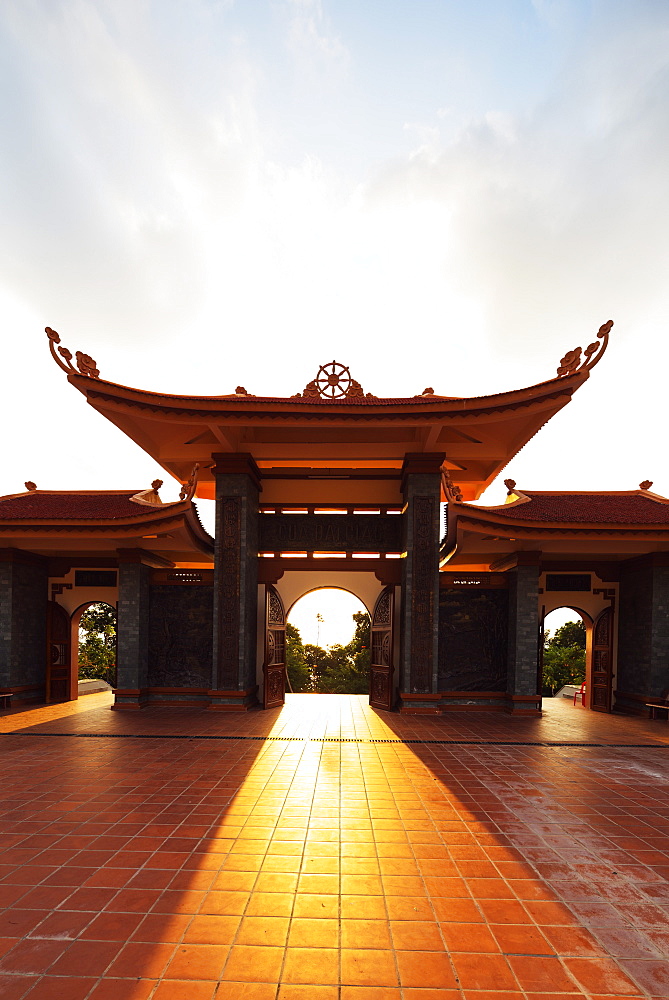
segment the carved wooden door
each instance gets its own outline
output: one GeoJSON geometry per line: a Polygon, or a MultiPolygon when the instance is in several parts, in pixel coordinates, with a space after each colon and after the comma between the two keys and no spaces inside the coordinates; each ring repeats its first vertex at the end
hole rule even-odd
{"type": "Polygon", "coordinates": [[[371,657],[369,702],[371,706],[379,709],[392,710],[394,700],[393,675],[393,621],[394,587],[388,587],[383,590],[376,603],[372,617],[371,638],[371,657]]]}
{"type": "Polygon", "coordinates": [[[269,708],[283,705],[285,700],[285,631],[286,627],[284,606],[278,593],[272,585],[266,585],[266,615],[264,677],[264,707],[269,708]]]}
{"type": "Polygon", "coordinates": [[[596,620],[593,628],[591,686],[591,693],[590,706],[593,711],[610,712],[611,708],[612,680],[612,631],[613,617],[611,608],[606,608],[596,620]]]}
{"type": "Polygon", "coordinates": [[[544,647],[545,641],[545,609],[542,609],[542,613],[540,618],[538,630],[537,676],[537,684],[536,691],[537,695],[541,695],[543,690],[544,647]]]}
{"type": "Polygon", "coordinates": [[[70,619],[64,608],[51,600],[48,604],[47,621],[46,691],[45,696],[46,703],[70,701],[70,619]]]}

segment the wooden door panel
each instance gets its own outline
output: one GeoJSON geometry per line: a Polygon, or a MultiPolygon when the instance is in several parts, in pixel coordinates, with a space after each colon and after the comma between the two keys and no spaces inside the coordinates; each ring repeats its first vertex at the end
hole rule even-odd
{"type": "Polygon", "coordinates": [[[70,644],[70,618],[66,611],[54,601],[48,603],[47,622],[46,679],[45,699],[47,703],[70,701],[70,673],[71,667],[70,644]]]}
{"type": "Polygon", "coordinates": [[[371,637],[371,655],[369,704],[373,707],[384,710],[392,710],[394,702],[393,668],[393,621],[394,587],[386,587],[377,600],[372,618],[371,637]]]}
{"type": "Polygon", "coordinates": [[[285,700],[285,613],[283,604],[277,591],[270,585],[266,586],[265,641],[265,659],[263,669],[264,679],[263,703],[265,708],[269,708],[282,706],[285,700]]]}
{"type": "Polygon", "coordinates": [[[612,630],[613,618],[611,608],[607,608],[598,617],[593,627],[591,699],[590,704],[592,710],[610,713],[611,707],[612,679],[612,630]]]}

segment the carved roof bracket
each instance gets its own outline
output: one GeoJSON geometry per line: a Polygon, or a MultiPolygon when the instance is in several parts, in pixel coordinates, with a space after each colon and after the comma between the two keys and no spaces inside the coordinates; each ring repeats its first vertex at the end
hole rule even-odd
{"type": "Polygon", "coordinates": [[[461,502],[463,501],[463,495],[458,485],[454,483],[449,473],[442,469],[442,474],[441,472],[443,490],[447,500],[461,502]]]}
{"type": "Polygon", "coordinates": [[[558,377],[563,377],[573,374],[578,371],[590,370],[599,362],[607,347],[611,328],[614,324],[611,319],[601,326],[597,334],[597,340],[589,345],[583,353],[581,346],[569,351],[561,360],[560,365],[557,370],[558,377]]]}
{"type": "Polygon", "coordinates": [[[200,464],[196,463],[191,472],[189,479],[183,486],[178,497],[180,501],[191,501],[195,494],[197,486],[200,464]]]}
{"type": "Polygon", "coordinates": [[[72,364],[72,354],[67,348],[60,346],[60,338],[57,332],[46,326],[45,331],[47,335],[52,356],[61,369],[68,374],[84,375],[95,379],[99,378],[100,373],[96,366],[96,362],[88,355],[80,351],[75,352],[77,367],[72,364]]]}

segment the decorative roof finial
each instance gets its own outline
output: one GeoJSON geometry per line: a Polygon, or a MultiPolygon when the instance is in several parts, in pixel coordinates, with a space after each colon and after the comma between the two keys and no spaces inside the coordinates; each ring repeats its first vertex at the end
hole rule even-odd
{"type": "Polygon", "coordinates": [[[25,485],[26,489],[30,492],[36,491],[37,488],[35,483],[31,481],[26,481],[24,485],[25,485]]]}
{"type": "Polygon", "coordinates": [[[505,479],[504,484],[508,490],[508,495],[511,495],[514,491],[516,487],[516,482],[512,479],[505,479]]]}
{"type": "Polygon", "coordinates": [[[187,483],[183,485],[181,492],[180,490],[179,499],[181,501],[191,501],[195,493],[198,480],[198,475],[200,467],[199,463],[196,463],[193,468],[187,483]]]}
{"type": "Polygon", "coordinates": [[[646,481],[642,481],[639,485],[640,490],[650,490],[653,484],[653,481],[645,480],[646,481]]]}
{"type": "Polygon", "coordinates": [[[442,484],[444,493],[448,500],[452,501],[463,502],[463,495],[458,485],[454,483],[449,473],[442,469],[442,484]]]}
{"type": "Polygon", "coordinates": [[[151,484],[151,486],[154,492],[157,493],[162,486],[163,485],[163,481],[159,479],[155,479],[151,484]]]}
{"type": "Polygon", "coordinates": [[[369,393],[365,394],[361,384],[352,378],[348,367],[333,360],[333,361],[320,367],[315,379],[308,383],[302,393],[297,393],[291,398],[322,399],[328,401],[336,399],[349,399],[353,401],[363,398],[378,398],[369,393]]]}
{"type": "Polygon", "coordinates": [[[592,343],[585,349],[583,362],[581,358],[582,348],[578,347],[568,353],[563,357],[557,370],[558,377],[568,376],[578,371],[589,370],[593,368],[601,358],[608,344],[610,330],[614,324],[611,319],[601,326],[597,334],[598,340],[592,343]]]}
{"type": "Polygon", "coordinates": [[[98,379],[100,374],[95,361],[89,356],[79,351],[76,352],[77,369],[72,363],[72,353],[66,348],[59,346],[56,353],[56,345],[60,345],[60,338],[57,332],[46,326],[45,331],[48,337],[52,356],[61,369],[68,374],[83,375],[98,379]]]}

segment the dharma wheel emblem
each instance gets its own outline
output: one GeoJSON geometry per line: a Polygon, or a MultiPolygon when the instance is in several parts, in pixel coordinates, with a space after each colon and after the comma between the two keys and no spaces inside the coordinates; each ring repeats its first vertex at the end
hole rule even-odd
{"type": "Polygon", "coordinates": [[[333,360],[330,364],[320,366],[318,374],[315,380],[321,396],[327,398],[341,398],[347,396],[352,382],[349,368],[333,360]]]}
{"type": "MultiPolygon", "coordinates": [[[[352,401],[366,396],[359,382],[352,378],[348,367],[334,360],[331,362],[321,366],[315,379],[308,383],[303,392],[295,394],[292,398],[319,399],[327,401],[338,399],[348,399],[352,401]]],[[[377,398],[368,393],[366,398],[377,398]]]]}

